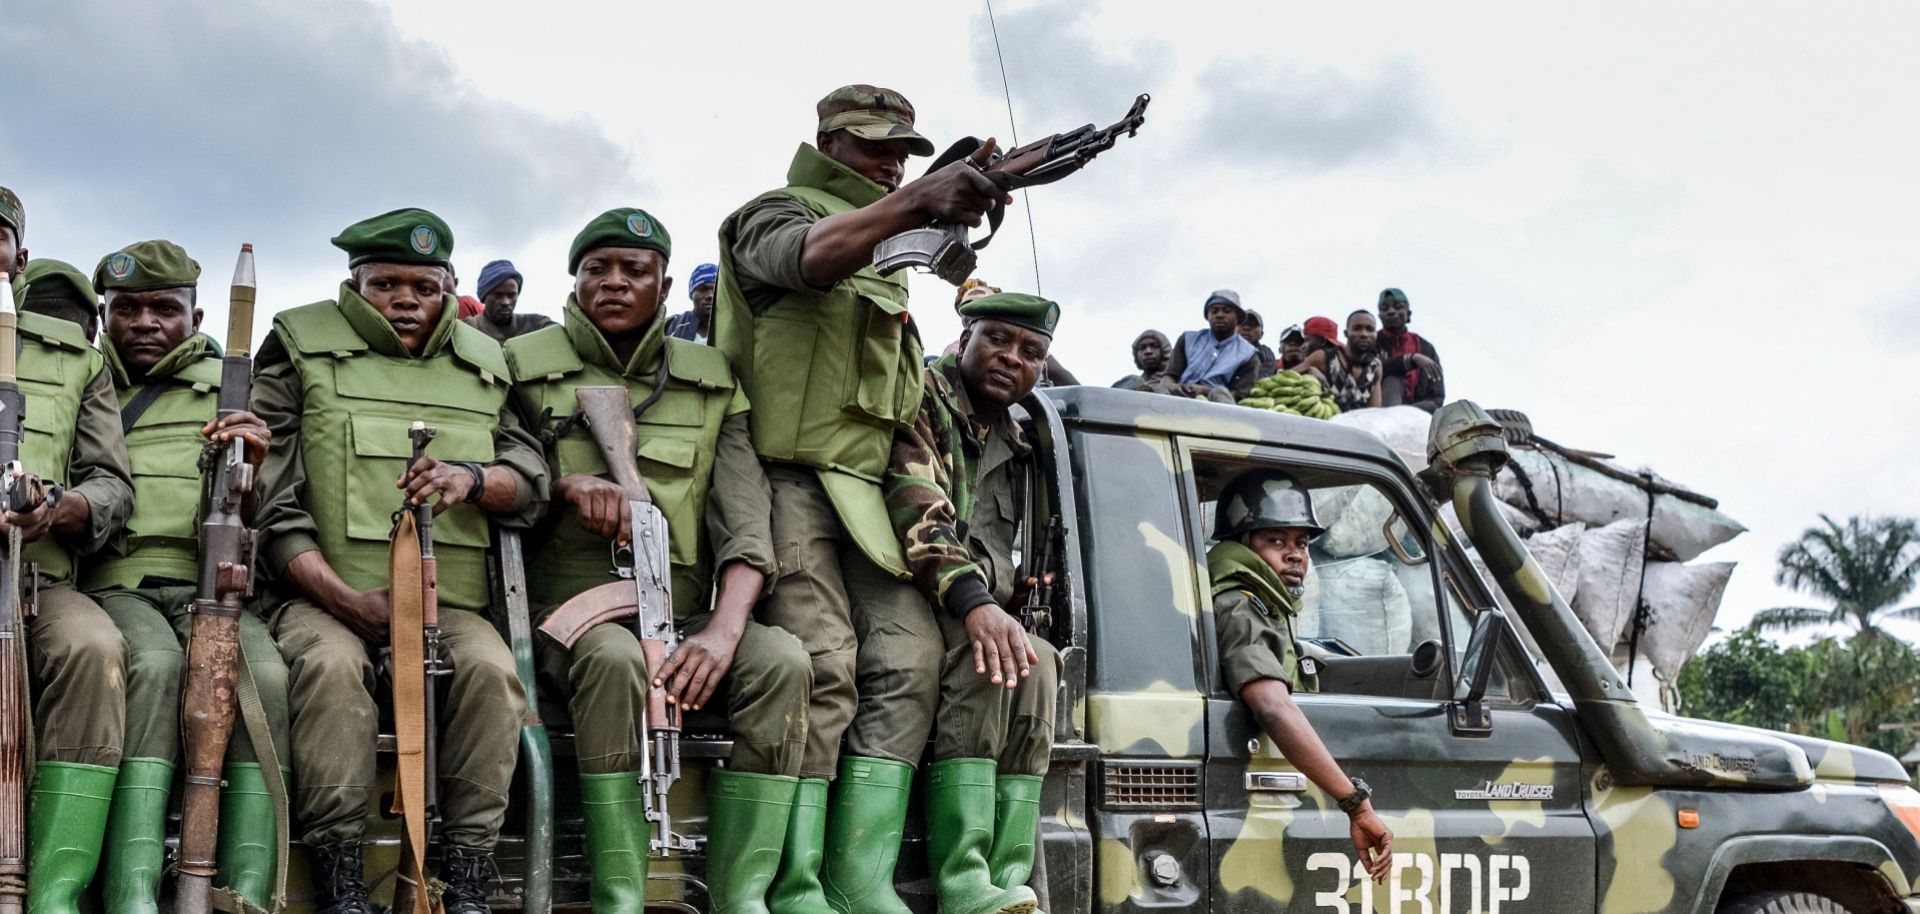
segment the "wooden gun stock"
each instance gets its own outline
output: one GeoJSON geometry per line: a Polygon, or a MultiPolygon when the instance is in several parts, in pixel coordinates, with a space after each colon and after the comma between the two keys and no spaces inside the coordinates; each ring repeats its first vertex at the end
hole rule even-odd
{"type": "Polygon", "coordinates": [[[627,388],[612,386],[593,386],[576,389],[576,398],[614,482],[619,485],[630,500],[651,502],[651,497],[634,461],[637,448],[637,429],[627,388]]]}

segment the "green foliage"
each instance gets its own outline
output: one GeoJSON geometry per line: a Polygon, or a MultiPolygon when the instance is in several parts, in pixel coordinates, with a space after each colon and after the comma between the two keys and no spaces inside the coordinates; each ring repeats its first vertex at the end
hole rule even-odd
{"type": "Polygon", "coordinates": [[[1802,690],[1811,678],[1808,652],[1799,648],[1784,648],[1749,629],[1742,629],[1695,657],[1681,672],[1678,684],[1683,712],[1691,716],[1790,732],[1810,732],[1801,726],[1806,715],[1802,703],[1802,690]]]}
{"type": "Polygon", "coordinates": [[[1920,523],[1911,518],[1850,517],[1844,526],[1821,514],[1822,526],[1810,528],[1780,551],[1775,579],[1778,584],[1832,603],[1829,608],[1780,607],[1759,611],[1749,626],[1759,631],[1787,632],[1830,625],[1847,625],[1860,635],[1892,640],[1878,624],[1887,618],[1920,619],[1920,606],[1895,609],[1895,605],[1913,591],[1920,574],[1920,523]]]}
{"type": "Polygon", "coordinates": [[[1914,744],[1918,730],[1880,730],[1880,725],[1920,721],[1920,653],[1898,639],[1876,634],[1856,634],[1845,642],[1827,637],[1805,647],[1782,647],[1751,629],[1743,629],[1698,655],[1683,671],[1678,684],[1682,712],[1690,716],[1838,740],[1900,755],[1914,744]]]}

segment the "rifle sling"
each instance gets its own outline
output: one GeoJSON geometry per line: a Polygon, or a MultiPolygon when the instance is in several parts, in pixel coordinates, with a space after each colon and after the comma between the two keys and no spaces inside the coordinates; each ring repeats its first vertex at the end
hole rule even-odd
{"type": "Polygon", "coordinates": [[[146,385],[121,407],[121,422],[123,435],[129,433],[134,427],[139,419],[170,386],[168,382],[157,380],[146,385]]]}
{"type": "MultiPolygon", "coordinates": [[[[423,632],[424,616],[423,573],[419,534],[412,511],[401,511],[394,534],[390,554],[390,590],[391,616],[390,641],[397,762],[396,784],[390,812],[401,816],[404,838],[401,872],[424,880],[427,843],[426,777],[426,705],[423,632]]],[[[423,883],[413,894],[413,911],[394,914],[428,914],[431,906],[430,894],[423,883]]]]}
{"type": "Polygon", "coordinates": [[[272,741],[265,711],[242,640],[239,645],[237,701],[243,724],[256,758],[263,770],[263,776],[274,810],[276,830],[276,865],[267,909],[262,909],[250,904],[239,894],[223,887],[214,888],[213,907],[234,914],[255,914],[262,911],[272,914],[284,911],[290,839],[289,801],[284,776],[272,741]]]}

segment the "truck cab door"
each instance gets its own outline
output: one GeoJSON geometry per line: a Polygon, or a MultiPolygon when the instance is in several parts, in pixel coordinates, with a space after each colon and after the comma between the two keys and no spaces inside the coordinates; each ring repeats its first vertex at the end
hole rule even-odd
{"type": "Polygon", "coordinates": [[[1229,453],[1190,442],[1180,454],[1189,464],[1193,548],[1201,555],[1210,545],[1211,501],[1225,482],[1250,469],[1278,466],[1312,489],[1324,534],[1312,544],[1313,567],[1294,623],[1323,690],[1295,693],[1295,701],[1344,772],[1371,785],[1375,810],[1393,832],[1393,866],[1384,885],[1368,882],[1335,798],[1318,789],[1284,759],[1241,702],[1223,690],[1210,610],[1203,615],[1204,644],[1213,649],[1204,671],[1208,699],[1205,798],[1213,862],[1211,908],[1219,914],[1265,911],[1394,912],[1401,914],[1593,910],[1595,836],[1581,804],[1587,772],[1572,717],[1552,701],[1511,638],[1492,658],[1480,726],[1458,727],[1452,693],[1472,619],[1453,584],[1440,573],[1428,517],[1398,468],[1277,450],[1229,453]]]}

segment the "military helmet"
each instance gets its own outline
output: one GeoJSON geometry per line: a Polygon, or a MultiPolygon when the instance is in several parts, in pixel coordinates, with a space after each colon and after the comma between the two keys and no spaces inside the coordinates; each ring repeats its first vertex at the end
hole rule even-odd
{"type": "Polygon", "coordinates": [[[1272,470],[1253,470],[1240,474],[1225,487],[1216,504],[1214,539],[1220,541],[1236,538],[1257,530],[1282,527],[1305,528],[1316,536],[1325,530],[1314,513],[1310,492],[1287,474],[1272,470]]]}

